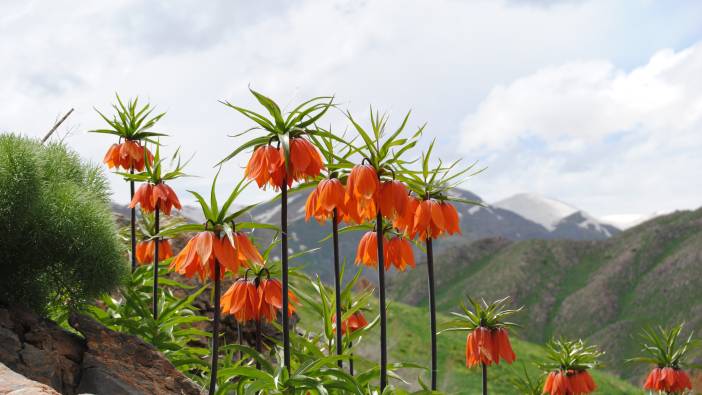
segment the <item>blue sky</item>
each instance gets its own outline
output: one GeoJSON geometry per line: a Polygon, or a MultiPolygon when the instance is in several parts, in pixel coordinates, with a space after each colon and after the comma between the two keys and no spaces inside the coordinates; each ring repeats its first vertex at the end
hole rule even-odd
{"type": "MultiPolygon", "coordinates": [[[[428,121],[425,143],[436,137],[441,157],[477,160],[489,169],[464,186],[491,202],[519,192],[532,192],[566,201],[599,217],[699,207],[702,188],[698,175],[702,166],[702,48],[701,1],[450,1],[332,1],[256,2],[133,1],[101,2],[20,2],[0,4],[0,74],[0,130],[40,136],[70,107],[77,109],[60,133],[85,157],[99,162],[111,140],[85,132],[102,125],[92,108],[107,109],[116,90],[123,96],[139,95],[168,113],[161,126],[172,136],[167,143],[196,155],[189,172],[200,177],[174,183],[177,190],[205,189],[214,173],[212,166],[239,143],[226,135],[248,128],[246,121],[217,102],[223,100],[254,107],[247,91],[248,84],[288,106],[312,95],[335,94],[340,104],[362,118],[371,104],[398,119],[411,108],[414,128],[428,121]]],[[[242,175],[243,158],[224,168],[223,191],[242,175]]],[[[115,200],[125,200],[128,189],[113,175],[115,200]]],[[[338,130],[348,127],[341,114],[334,114],[327,120],[338,130]]],[[[251,201],[268,196],[253,189],[244,198],[251,201]]]]}

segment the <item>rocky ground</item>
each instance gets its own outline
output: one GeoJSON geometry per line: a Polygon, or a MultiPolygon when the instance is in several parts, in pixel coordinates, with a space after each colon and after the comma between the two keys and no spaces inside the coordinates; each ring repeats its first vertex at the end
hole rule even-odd
{"type": "Polygon", "coordinates": [[[111,331],[89,317],[76,314],[70,317],[70,324],[82,337],[63,329],[54,323],[24,310],[0,307],[0,389],[0,393],[15,393],[60,394],[202,394],[202,389],[182,374],[152,346],[133,336],[111,331]]]}

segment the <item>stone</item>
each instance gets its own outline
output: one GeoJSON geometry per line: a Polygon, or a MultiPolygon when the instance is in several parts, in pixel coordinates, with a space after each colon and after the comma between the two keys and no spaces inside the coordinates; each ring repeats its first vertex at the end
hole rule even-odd
{"type": "Polygon", "coordinates": [[[15,395],[59,395],[59,392],[44,384],[29,379],[15,372],[0,362],[0,394],[15,395]]]}
{"type": "Polygon", "coordinates": [[[89,317],[76,314],[71,316],[69,322],[83,337],[65,330],[53,322],[28,311],[0,306],[0,394],[66,394],[71,395],[79,393],[104,394],[186,394],[202,394],[203,390],[180,372],[153,346],[136,337],[110,330],[89,317]]]}
{"type": "Polygon", "coordinates": [[[202,389],[181,373],[153,346],[136,337],[112,331],[85,315],[72,314],[69,321],[70,325],[84,335],[86,342],[86,350],[83,356],[82,366],[82,378],[77,390],[83,392],[118,394],[202,394],[202,389]]]}

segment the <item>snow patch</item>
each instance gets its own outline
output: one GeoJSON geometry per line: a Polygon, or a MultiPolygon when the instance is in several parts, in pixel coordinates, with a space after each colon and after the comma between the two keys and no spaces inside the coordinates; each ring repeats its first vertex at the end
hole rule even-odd
{"type": "Polygon", "coordinates": [[[257,216],[256,220],[259,222],[266,223],[270,223],[270,220],[274,218],[280,211],[280,206],[275,204],[272,208],[264,212],[257,216]]]}
{"type": "Polygon", "coordinates": [[[611,232],[607,228],[603,226],[603,224],[596,219],[584,212],[580,211],[580,216],[581,214],[584,219],[582,222],[578,223],[578,227],[586,229],[594,230],[605,235],[607,237],[611,237],[611,232]]]}
{"type": "Polygon", "coordinates": [[[493,206],[511,211],[533,222],[540,224],[550,231],[553,231],[560,220],[579,211],[578,209],[558,200],[544,197],[535,194],[521,193],[494,203],[493,206]]]}

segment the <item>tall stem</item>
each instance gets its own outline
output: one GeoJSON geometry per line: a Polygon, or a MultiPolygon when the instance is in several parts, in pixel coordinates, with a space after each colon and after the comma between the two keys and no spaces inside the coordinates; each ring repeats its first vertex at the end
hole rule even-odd
{"type": "Polygon", "coordinates": [[[487,367],[485,363],[482,363],[482,394],[484,395],[488,395],[488,382],[487,371],[487,367]]]}
{"type": "MultiPolygon", "coordinates": [[[[159,277],[158,273],[159,269],[159,251],[160,237],[157,236],[153,241],[155,243],[154,250],[153,277],[153,316],[154,320],[158,320],[158,283],[159,277]]],[[[157,202],[155,209],[155,230],[156,236],[160,231],[159,219],[160,215],[160,202],[157,202]]]]}
{"type": "Polygon", "coordinates": [[[220,262],[215,258],[214,265],[214,275],[215,279],[214,290],[214,308],[212,332],[212,346],[211,367],[210,369],[211,373],[209,391],[209,395],[214,395],[216,391],[217,377],[218,360],[220,312],[220,295],[221,291],[220,286],[220,262]]]}
{"type": "MultiPolygon", "coordinates": [[[[354,368],[353,357],[353,353],[350,353],[349,366],[349,371],[351,376],[355,375],[354,374],[354,368]]],[[[353,348],[352,347],[352,343],[353,342],[349,341],[349,349],[353,348]]]]}
{"type": "MultiPolygon", "coordinates": [[[[236,321],[237,336],[237,340],[239,345],[243,345],[242,333],[241,328],[241,323],[240,325],[239,321],[236,321]]],[[[243,357],[242,351],[240,350],[239,350],[238,354],[238,358],[240,361],[243,357]]]]}
{"type": "MultiPolygon", "coordinates": [[[[130,225],[131,229],[131,269],[133,273],[136,269],[136,265],[137,266],[135,253],[136,249],[136,208],[132,206],[131,211],[131,221],[130,225]]],[[[130,180],[130,203],[133,198],[135,193],[135,182],[132,180],[130,180]]],[[[134,174],[134,170],[133,165],[130,169],[130,174],[134,174]]]]}
{"type": "MultiPolygon", "coordinates": [[[[334,264],[335,286],[335,297],[336,319],[336,351],[337,355],[342,355],[342,323],[341,300],[341,277],[339,259],[339,246],[338,223],[338,210],[334,207],[332,219],[334,264]]],[[[343,362],[339,359],[338,364],[340,368],[343,366],[343,362]]]]}
{"type": "MultiPolygon", "coordinates": [[[[255,323],[256,325],[256,351],[260,353],[261,353],[262,348],[261,337],[261,321],[257,319],[255,323]]],[[[259,369],[261,368],[261,364],[257,359],[256,364],[256,368],[259,369]]]]}
{"type": "Polygon", "coordinates": [[[433,249],[433,245],[431,237],[427,237],[426,242],[427,265],[428,275],[429,300],[430,314],[431,346],[431,386],[432,390],[437,390],[437,372],[438,368],[437,363],[437,350],[436,327],[435,287],[434,274],[433,249]]]}
{"type": "Polygon", "coordinates": [[[381,211],[379,209],[376,216],[377,249],[378,255],[379,294],[381,337],[380,341],[381,343],[380,390],[381,394],[387,385],[387,336],[386,313],[385,280],[383,234],[383,223],[381,211]]]}
{"type": "Polygon", "coordinates": [[[283,180],[281,188],[281,230],[282,234],[281,251],[282,273],[282,301],[283,307],[282,309],[283,333],[284,365],[290,373],[290,348],[289,323],[288,278],[288,242],[287,219],[287,175],[283,180]]]}

